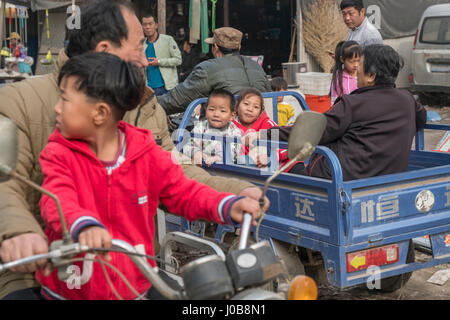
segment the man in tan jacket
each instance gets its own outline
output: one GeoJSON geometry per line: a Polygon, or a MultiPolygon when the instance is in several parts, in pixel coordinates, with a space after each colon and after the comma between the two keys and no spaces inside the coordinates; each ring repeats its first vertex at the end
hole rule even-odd
{"type": "MultiPolygon", "coordinates": [[[[0,90],[0,117],[7,117],[13,120],[19,128],[19,154],[16,171],[41,185],[43,178],[38,159],[40,153],[46,144],[48,137],[55,128],[55,113],[53,108],[59,98],[59,90],[57,84],[57,77],[60,68],[68,58],[64,52],[60,53],[54,73],[8,85],[0,90]]],[[[114,54],[141,67],[146,67],[148,63],[143,50],[144,37],[141,25],[129,3],[124,0],[101,0],[90,2],[84,10],[81,29],[73,34],[66,50],[69,57],[90,51],[102,51],[114,54]],[[100,33],[100,29],[106,32],[100,33]]],[[[48,252],[47,242],[44,235],[38,204],[41,194],[14,179],[0,185],[0,259],[3,263],[39,253],[48,252]]],[[[168,131],[165,112],[157,102],[152,90],[146,87],[145,99],[139,107],[125,115],[124,120],[131,124],[151,130],[156,141],[166,150],[171,151],[174,147],[168,131]]],[[[13,299],[39,299],[38,284],[34,279],[34,272],[45,265],[46,261],[39,262],[0,273],[0,298],[13,299]]],[[[260,197],[261,191],[252,184],[238,180],[212,176],[202,169],[193,165],[183,165],[185,174],[218,190],[231,192],[256,198],[260,197]]]]}

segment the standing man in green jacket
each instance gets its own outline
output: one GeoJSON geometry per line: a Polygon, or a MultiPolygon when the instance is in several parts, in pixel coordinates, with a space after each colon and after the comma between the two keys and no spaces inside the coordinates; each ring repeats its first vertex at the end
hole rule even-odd
{"type": "Polygon", "coordinates": [[[229,27],[224,27],[214,30],[214,37],[205,39],[205,42],[212,45],[211,52],[215,58],[203,62],[197,65],[187,78],[168,93],[157,98],[159,103],[164,109],[168,115],[185,111],[189,103],[199,98],[207,97],[214,89],[224,89],[234,94],[245,88],[255,88],[262,92],[271,92],[271,86],[266,74],[259,64],[247,57],[240,55],[242,32],[236,29],[229,27]]]}
{"type": "Polygon", "coordinates": [[[142,18],[142,25],[146,39],[144,47],[145,53],[149,63],[147,70],[147,76],[148,86],[152,88],[155,92],[155,95],[158,96],[166,93],[178,84],[177,66],[181,65],[182,60],[179,48],[173,37],[159,33],[157,19],[151,14],[145,14],[142,18]]]}

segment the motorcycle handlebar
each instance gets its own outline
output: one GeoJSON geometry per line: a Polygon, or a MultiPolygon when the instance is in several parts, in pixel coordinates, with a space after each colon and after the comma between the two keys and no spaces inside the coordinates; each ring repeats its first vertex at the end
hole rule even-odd
{"type": "MultiPolygon", "coordinates": [[[[150,265],[145,258],[139,255],[135,255],[138,253],[132,245],[122,240],[114,239],[112,241],[112,250],[120,250],[124,253],[127,254],[139,269],[159,292],[168,299],[175,300],[183,299],[182,292],[174,290],[168,286],[158,274],[150,265]]],[[[82,246],[78,243],[72,243],[74,244],[66,245],[62,248],[52,250],[44,254],[39,254],[12,261],[4,264],[0,264],[0,272],[16,267],[34,262],[43,259],[51,259],[64,257],[69,255],[78,254],[90,251],[95,251],[95,248],[90,248],[86,246],[82,246]]]]}
{"type": "Polygon", "coordinates": [[[245,215],[244,213],[244,218],[242,223],[241,225],[241,229],[239,243],[239,250],[245,249],[247,246],[247,242],[250,232],[251,225],[252,219],[252,215],[248,213],[246,213],[245,215]]]}

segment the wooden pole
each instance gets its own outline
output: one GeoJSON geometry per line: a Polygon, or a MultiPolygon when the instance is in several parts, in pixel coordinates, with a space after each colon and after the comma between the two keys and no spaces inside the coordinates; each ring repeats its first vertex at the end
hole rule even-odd
{"type": "Polygon", "coordinates": [[[224,27],[229,27],[230,25],[229,5],[229,0],[225,0],[223,1],[224,13],[224,27]]]}
{"type": "Polygon", "coordinates": [[[166,34],[166,1],[164,0],[158,0],[158,32],[162,34],[166,34]]]}
{"type": "Polygon", "coordinates": [[[0,48],[3,44],[4,37],[5,29],[4,31],[5,21],[5,20],[6,0],[1,0],[0,17],[0,48]]]}
{"type": "Polygon", "coordinates": [[[302,7],[302,0],[297,0],[296,10],[297,22],[296,26],[297,26],[296,30],[297,34],[297,62],[305,62],[307,61],[306,52],[303,39],[303,35],[302,34],[303,30],[302,7]]]}

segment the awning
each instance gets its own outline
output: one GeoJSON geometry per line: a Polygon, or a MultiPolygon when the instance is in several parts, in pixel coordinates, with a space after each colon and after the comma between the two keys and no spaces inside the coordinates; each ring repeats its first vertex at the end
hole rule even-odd
{"type": "MultiPolygon", "coordinates": [[[[59,7],[68,6],[72,4],[72,1],[62,0],[8,0],[7,3],[8,4],[23,6],[30,8],[34,11],[39,10],[51,9],[59,7]]],[[[80,0],[74,2],[79,3],[86,2],[84,1],[78,1],[80,0]]]]}

